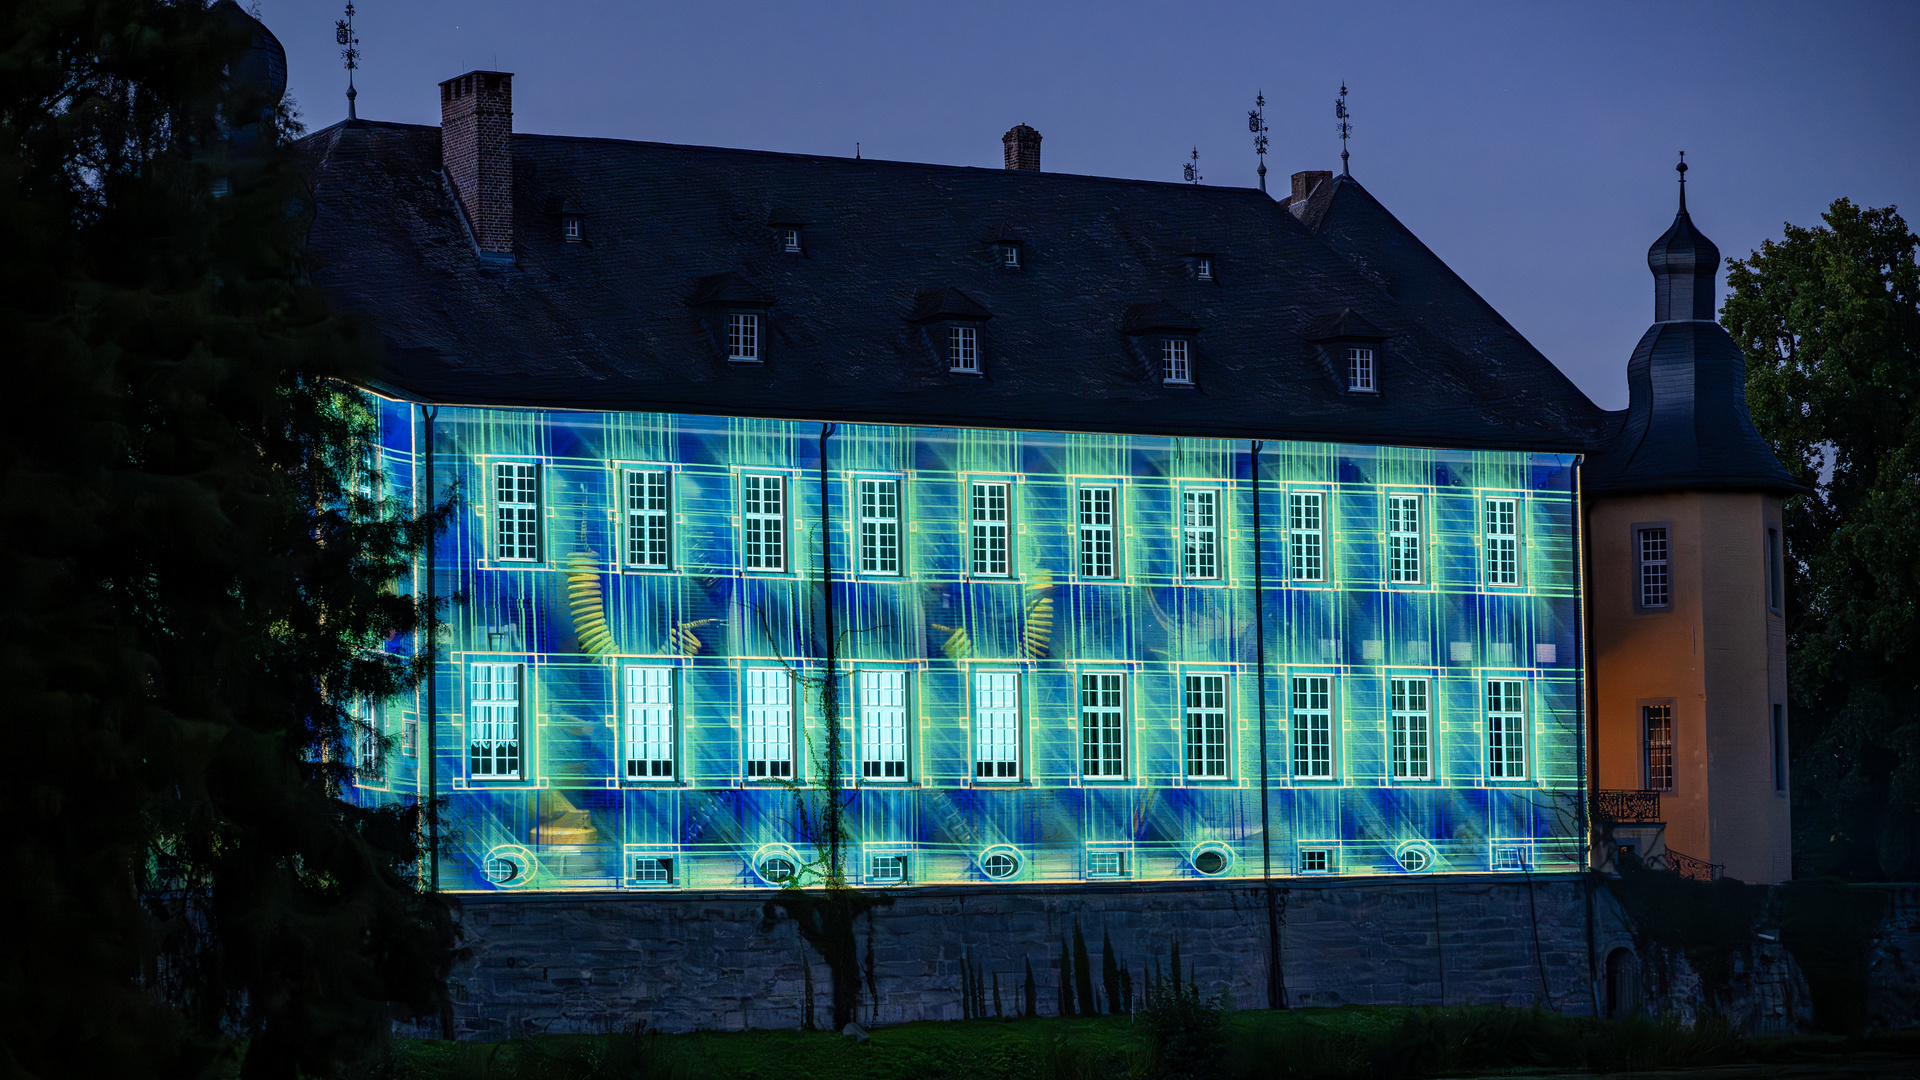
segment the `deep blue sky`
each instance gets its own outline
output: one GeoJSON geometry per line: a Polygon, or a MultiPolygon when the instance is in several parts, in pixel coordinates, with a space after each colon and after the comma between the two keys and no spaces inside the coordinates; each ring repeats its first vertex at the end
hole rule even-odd
{"type": "MultiPolygon", "coordinates": [[[[1687,150],[1693,220],[1729,256],[1743,256],[1787,222],[1810,225],[1836,196],[1875,206],[1897,204],[1920,225],[1920,3],[1476,3],[997,3],[616,2],[612,0],[367,0],[359,5],[361,117],[437,125],[437,81],[480,67],[515,72],[515,130],[852,156],[856,140],[865,156],[999,168],[1002,132],[1019,121],[1041,130],[1046,170],[1173,181],[1196,144],[1206,184],[1253,186],[1256,177],[1244,113],[1263,88],[1272,140],[1270,189],[1283,191],[1293,170],[1339,167],[1332,99],[1343,79],[1351,90],[1353,174],[1603,407],[1625,405],[1625,359],[1653,316],[1645,250],[1673,217],[1675,150],[1687,150]]],[[[310,129],[345,117],[344,79],[331,27],[341,5],[310,0],[258,0],[258,12],[288,48],[292,91],[310,129]]]]}

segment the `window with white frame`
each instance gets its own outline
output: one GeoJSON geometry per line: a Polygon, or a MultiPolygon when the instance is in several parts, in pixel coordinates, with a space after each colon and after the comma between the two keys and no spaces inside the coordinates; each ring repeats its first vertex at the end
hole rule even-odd
{"type": "Polygon", "coordinates": [[[1671,600],[1669,533],[1665,527],[1653,527],[1636,530],[1638,603],[1641,608],[1655,609],[1669,607],[1671,600]]]}
{"type": "Polygon", "coordinates": [[[355,754],[356,777],[360,783],[378,783],[384,776],[384,741],[382,727],[382,710],[373,701],[361,701],[355,711],[354,723],[356,739],[355,754]]]}
{"type": "Polygon", "coordinates": [[[1189,358],[1189,341],[1184,338],[1162,338],[1163,381],[1167,383],[1186,384],[1192,382],[1189,358]]]}
{"type": "Polygon", "coordinates": [[[1527,775],[1524,700],[1525,684],[1518,680],[1488,680],[1487,685],[1487,704],[1486,725],[1488,745],[1488,777],[1495,779],[1524,779],[1527,775]]]}
{"type": "Polygon", "coordinates": [[[1296,676],[1291,679],[1291,698],[1290,721],[1294,778],[1307,780],[1330,779],[1333,775],[1331,709],[1331,676],[1296,676]]]}
{"type": "Polygon", "coordinates": [[[583,231],[583,218],[578,215],[562,215],[562,230],[564,240],[575,241],[582,239],[583,231]]]}
{"type": "Polygon", "coordinates": [[[972,575],[1002,577],[1009,575],[1010,507],[1010,484],[1004,481],[973,481],[970,486],[970,567],[972,575]]]}
{"type": "Polygon", "coordinates": [[[971,326],[948,326],[948,352],[951,371],[977,373],[980,369],[978,339],[978,328],[971,326]]]}
{"type": "Polygon", "coordinates": [[[1288,523],[1289,567],[1291,580],[1317,582],[1326,581],[1324,493],[1311,491],[1289,491],[1288,523]]]}
{"type": "Polygon", "coordinates": [[[1116,672],[1083,672],[1080,676],[1080,706],[1083,777],[1090,779],[1112,779],[1126,775],[1126,728],[1124,708],[1124,675],[1116,672]]]}
{"type": "Polygon", "coordinates": [[[864,574],[896,575],[900,573],[900,514],[899,481],[892,479],[875,479],[861,478],[857,482],[860,572],[864,574]]]}
{"type": "Polygon", "coordinates": [[[1529,868],[1531,861],[1529,851],[1525,845],[1495,845],[1492,850],[1491,869],[1495,871],[1523,871],[1529,868]]]}
{"type": "Polygon", "coordinates": [[[663,781],[675,778],[675,741],[672,672],[670,668],[631,666],[625,669],[624,731],[627,779],[633,781],[663,781]]]}
{"type": "Polygon", "coordinates": [[[1003,242],[997,245],[999,259],[1002,266],[1015,269],[1021,265],[1021,259],[1020,244],[1011,242],[1003,242]]]}
{"type": "Polygon", "coordinates": [[[1126,872],[1126,853],[1122,850],[1092,850],[1087,853],[1087,877],[1123,877],[1126,872]]]}
{"type": "Polygon", "coordinates": [[[1350,391],[1373,392],[1377,390],[1374,365],[1374,349],[1366,347],[1351,346],[1346,349],[1347,359],[1348,387],[1350,391]]]}
{"type": "Polygon", "coordinates": [[[1396,780],[1426,780],[1431,778],[1431,721],[1428,680],[1414,678],[1392,678],[1389,687],[1390,702],[1392,775],[1396,780]]]}
{"type": "Polygon", "coordinates": [[[784,668],[757,668],[746,668],[745,772],[748,779],[787,779],[793,776],[794,719],[791,674],[784,668]]]}
{"type": "Polygon", "coordinates": [[[760,357],[760,316],[756,313],[736,313],[727,314],[728,359],[734,361],[758,361],[760,357]]]}
{"type": "Polygon", "coordinates": [[[629,567],[643,569],[665,569],[670,567],[669,531],[669,502],[668,473],[663,470],[635,470],[627,470],[625,476],[626,560],[629,567]]]}
{"type": "Polygon", "coordinates": [[[1018,672],[978,671],[973,675],[974,701],[975,778],[981,780],[1018,780],[1021,776],[1020,731],[1018,692],[1018,672]]]}
{"type": "Polygon", "coordinates": [[[746,474],[742,476],[743,566],[748,570],[781,571],[786,569],[787,528],[786,511],[786,476],[746,474]]]}
{"type": "Polygon", "coordinates": [[[539,466],[533,463],[513,462],[497,462],[494,467],[495,491],[495,558],[502,561],[534,562],[539,560],[539,529],[540,499],[539,466]]]}
{"type": "Polygon", "coordinates": [[[1116,539],[1118,488],[1113,486],[1083,486],[1078,491],[1078,529],[1079,573],[1082,578],[1112,578],[1116,576],[1116,539]]]}
{"type": "Polygon", "coordinates": [[[903,883],[907,877],[907,855],[900,853],[873,853],[869,855],[867,881],[875,883],[903,883]]]}
{"type": "Polygon", "coordinates": [[[673,879],[673,860],[669,857],[645,855],[633,857],[633,879],[636,883],[644,885],[662,885],[671,884],[673,879]]]}
{"type": "Polygon", "coordinates": [[[1423,566],[1423,552],[1421,514],[1421,498],[1417,495],[1389,495],[1388,501],[1389,581],[1395,583],[1417,583],[1422,580],[1423,566]]]}
{"type": "Polygon", "coordinates": [[[1308,848],[1299,850],[1299,872],[1304,874],[1309,873],[1328,873],[1331,867],[1330,850],[1322,848],[1308,848]]]}
{"type": "Polygon", "coordinates": [[[1485,580],[1488,585],[1511,586],[1519,584],[1519,569],[1517,527],[1518,521],[1518,500],[1510,498],[1489,498],[1485,500],[1484,563],[1485,580]]]}
{"type": "Polygon", "coordinates": [[[1643,741],[1644,775],[1646,790],[1670,792],[1674,789],[1673,728],[1673,706],[1669,704],[1650,704],[1641,706],[1643,741]]]}
{"type": "Polygon", "coordinates": [[[1220,492],[1216,489],[1188,489],[1183,492],[1183,576],[1189,580],[1216,580],[1221,577],[1219,556],[1220,526],[1220,492]]]}
{"type": "Polygon", "coordinates": [[[1191,779],[1221,779],[1227,776],[1227,682],[1225,674],[1186,674],[1183,680],[1183,722],[1186,776],[1191,779]]]}
{"type": "Polygon", "coordinates": [[[519,779],[521,771],[522,749],[522,665],[518,663],[478,663],[471,665],[468,725],[469,759],[469,778],[482,780],[519,779]]]}
{"type": "Polygon", "coordinates": [[[1203,256],[1196,258],[1194,265],[1196,279],[1203,281],[1210,281],[1213,277],[1213,265],[1210,257],[1203,256]]]}
{"type": "Polygon", "coordinates": [[[907,773],[906,681],[904,670],[864,670],[859,673],[860,741],[863,780],[904,781],[907,773]]]}
{"type": "Polygon", "coordinates": [[[783,250],[787,252],[798,252],[802,250],[800,229],[790,227],[783,230],[783,250]]]}

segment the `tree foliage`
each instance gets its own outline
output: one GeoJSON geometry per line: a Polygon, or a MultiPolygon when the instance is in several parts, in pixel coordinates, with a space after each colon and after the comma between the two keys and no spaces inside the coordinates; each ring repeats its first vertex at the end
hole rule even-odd
{"type": "Polygon", "coordinates": [[[420,669],[384,647],[410,639],[420,613],[396,584],[439,519],[367,496],[356,449],[372,434],[366,402],[349,387],[371,353],[364,336],[329,312],[299,254],[309,205],[284,108],[225,76],[247,39],[234,11],[187,0],[14,0],[0,8],[0,327],[9,379],[0,403],[0,668],[11,779],[4,789],[9,947],[0,951],[0,1071],[37,1076],[198,1076],[243,1044],[245,1077],[321,1072],[385,1028],[390,1005],[438,1013],[455,942],[450,908],[418,887],[418,808],[364,809],[342,797],[354,702],[387,697],[409,685],[420,669]]]}
{"type": "Polygon", "coordinates": [[[1723,323],[1746,352],[1752,419],[1789,469],[1814,492],[1787,500],[1785,522],[1789,577],[1787,617],[1798,875],[1832,873],[1868,880],[1913,880],[1920,876],[1920,271],[1916,271],[1916,237],[1893,208],[1861,208],[1840,198],[1811,229],[1786,224],[1781,241],[1767,241],[1745,261],[1731,260],[1723,323]]]}

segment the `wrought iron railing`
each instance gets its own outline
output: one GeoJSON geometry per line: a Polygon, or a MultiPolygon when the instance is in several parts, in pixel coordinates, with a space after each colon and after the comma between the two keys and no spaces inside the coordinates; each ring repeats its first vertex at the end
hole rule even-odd
{"type": "Polygon", "coordinates": [[[1706,882],[1710,882],[1719,878],[1724,868],[1724,864],[1713,863],[1667,848],[1663,856],[1666,868],[1684,879],[1706,882]]]}
{"type": "Polygon", "coordinates": [[[1639,790],[1602,790],[1595,793],[1593,800],[1593,814],[1597,821],[1616,823],[1657,822],[1662,820],[1659,793],[1655,791],[1639,790]]]}

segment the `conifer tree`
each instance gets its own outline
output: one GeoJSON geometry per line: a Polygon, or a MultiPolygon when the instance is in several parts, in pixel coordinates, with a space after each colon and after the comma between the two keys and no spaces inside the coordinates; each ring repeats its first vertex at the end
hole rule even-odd
{"type": "Polygon", "coordinates": [[[1081,1015],[1093,1016],[1098,1014],[1091,978],[1091,967],[1085,941],[1077,918],[1073,926],[1074,983],[1077,994],[1078,1009],[1081,1015]]]}

